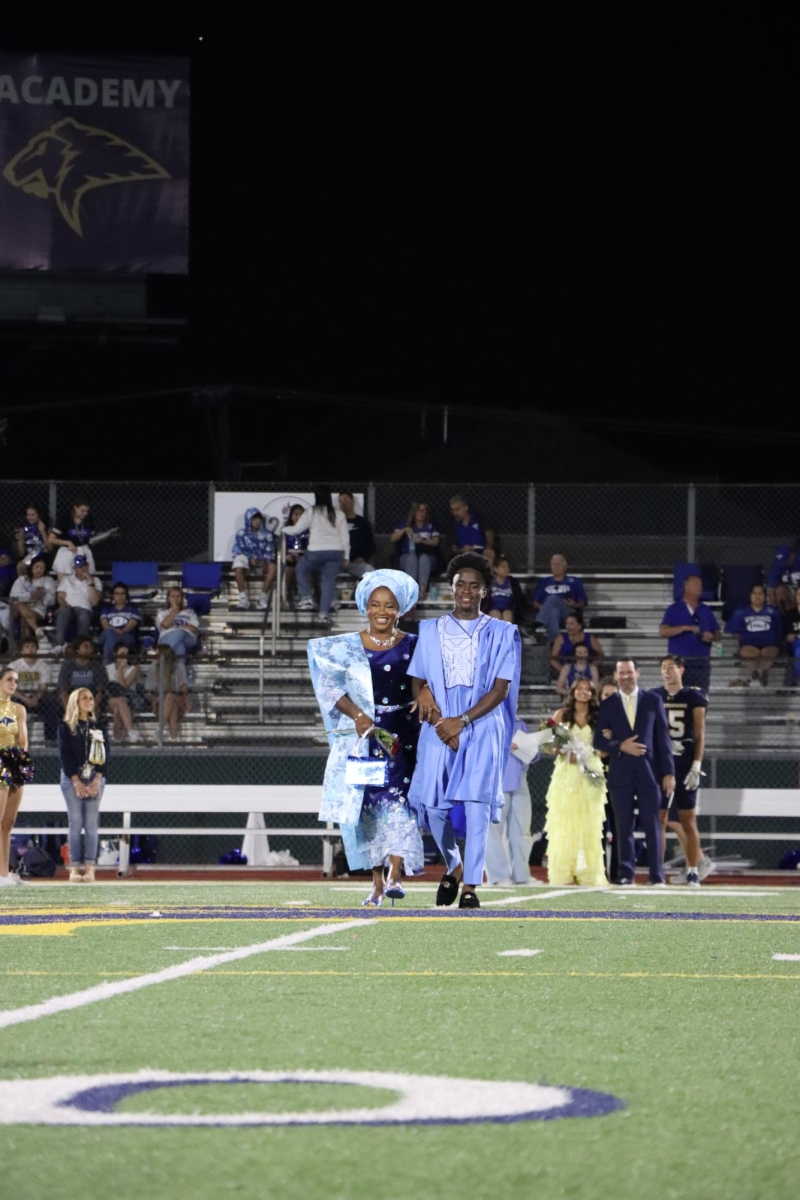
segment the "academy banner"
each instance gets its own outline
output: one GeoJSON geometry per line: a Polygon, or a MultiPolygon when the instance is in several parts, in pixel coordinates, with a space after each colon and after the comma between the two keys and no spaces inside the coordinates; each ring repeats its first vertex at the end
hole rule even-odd
{"type": "Polygon", "coordinates": [[[189,198],[189,63],[187,59],[106,59],[0,53],[0,269],[81,270],[183,274],[188,272],[189,198]]]}

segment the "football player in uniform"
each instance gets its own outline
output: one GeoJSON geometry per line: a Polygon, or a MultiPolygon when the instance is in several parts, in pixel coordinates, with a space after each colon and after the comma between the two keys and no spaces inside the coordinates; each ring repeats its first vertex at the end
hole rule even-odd
{"type": "Polygon", "coordinates": [[[664,701],[675,763],[676,792],[663,803],[660,814],[664,833],[668,827],[677,834],[686,858],[686,881],[689,886],[699,886],[701,874],[705,877],[712,868],[709,860],[704,859],[702,871],[699,834],[696,821],[697,793],[700,779],[705,738],[705,718],[708,701],[701,689],[683,686],[684,663],[681,657],[669,654],[661,659],[661,674],[665,685],[653,691],[664,701]]]}

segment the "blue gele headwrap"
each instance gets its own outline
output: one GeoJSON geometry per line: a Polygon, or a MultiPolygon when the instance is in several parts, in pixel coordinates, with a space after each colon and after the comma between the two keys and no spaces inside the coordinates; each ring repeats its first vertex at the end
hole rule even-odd
{"type": "Polygon", "coordinates": [[[363,575],[355,590],[355,601],[360,613],[365,616],[369,596],[378,588],[385,587],[391,591],[397,601],[401,616],[413,608],[419,598],[419,586],[413,578],[404,572],[390,569],[379,569],[363,575]]]}

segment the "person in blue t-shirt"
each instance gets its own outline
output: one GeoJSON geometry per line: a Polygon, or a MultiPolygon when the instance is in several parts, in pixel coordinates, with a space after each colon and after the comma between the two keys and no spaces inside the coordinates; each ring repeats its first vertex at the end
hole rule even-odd
{"type": "Polygon", "coordinates": [[[543,624],[547,631],[549,642],[553,643],[558,635],[562,619],[574,612],[582,613],[587,601],[587,596],[582,582],[579,577],[567,574],[567,560],[562,554],[554,554],[550,560],[551,576],[541,578],[535,589],[533,601],[537,622],[543,624]]]}
{"type": "Polygon", "coordinates": [[[100,642],[103,649],[103,657],[105,664],[112,661],[116,647],[121,644],[126,646],[131,650],[135,650],[137,642],[137,632],[141,619],[137,606],[131,603],[127,585],[115,582],[112,589],[112,601],[102,608],[100,620],[101,627],[100,642]]]}
{"type": "Polygon", "coordinates": [[[431,516],[428,504],[424,501],[414,501],[411,506],[407,519],[397,525],[390,537],[391,544],[398,544],[399,568],[418,582],[419,588],[419,599],[424,600],[427,594],[430,578],[437,564],[439,554],[440,532],[431,516]]]}
{"type": "Polygon", "coordinates": [[[275,550],[273,533],[266,527],[262,513],[255,507],[246,509],[244,527],[237,532],[232,549],[232,564],[234,576],[239,590],[238,609],[247,610],[250,605],[246,579],[247,570],[252,568],[257,572],[263,570],[263,583],[257,606],[261,611],[269,608],[270,595],[276,576],[275,550]]]}
{"type": "Polygon", "coordinates": [[[784,613],[783,620],[787,654],[790,659],[788,678],[790,685],[798,685],[800,681],[800,585],[795,591],[795,604],[792,609],[784,613]]]}
{"type": "Polygon", "coordinates": [[[685,687],[696,687],[707,693],[710,683],[710,656],[712,643],[721,640],[722,634],[713,611],[699,600],[703,589],[702,580],[698,575],[688,575],[684,582],[683,598],[669,606],[665,612],[659,630],[659,636],[668,639],[668,650],[670,654],[682,658],[684,663],[683,683],[685,687]]]}
{"type": "Polygon", "coordinates": [[[451,550],[454,555],[473,552],[483,556],[492,564],[495,557],[495,544],[494,531],[488,528],[484,529],[480,519],[460,494],[455,494],[450,501],[450,509],[454,522],[451,550]]]}
{"type": "Polygon", "coordinates": [[[792,544],[784,545],[777,549],[767,579],[769,603],[773,604],[783,612],[790,611],[793,605],[795,593],[800,584],[800,538],[792,544]]]}
{"type": "Polygon", "coordinates": [[[296,535],[291,530],[305,510],[305,506],[299,503],[291,506],[288,515],[287,523],[282,532],[285,540],[285,592],[288,602],[293,602],[294,580],[296,567],[301,558],[308,548],[310,534],[308,530],[296,535]]]}
{"type": "Polygon", "coordinates": [[[498,555],[492,569],[493,578],[489,595],[485,597],[480,608],[491,617],[519,624],[524,600],[520,586],[511,573],[508,559],[503,555],[498,555]]]}
{"type": "Polygon", "coordinates": [[[757,583],[751,590],[749,606],[737,610],[726,625],[725,632],[739,638],[739,655],[743,662],[752,669],[749,686],[763,687],[767,686],[769,671],[779,653],[783,632],[783,622],[778,609],[766,603],[766,588],[757,583]]]}

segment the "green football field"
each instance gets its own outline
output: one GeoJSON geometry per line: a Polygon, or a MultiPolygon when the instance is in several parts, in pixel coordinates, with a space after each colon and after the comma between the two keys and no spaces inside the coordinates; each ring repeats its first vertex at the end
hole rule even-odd
{"type": "Polygon", "coordinates": [[[276,1197],[306,1200],[364,1195],[425,1198],[460,1193],[476,1198],[721,1198],[739,1200],[797,1196],[800,1177],[800,888],[607,889],[483,888],[480,914],[433,909],[435,887],[413,884],[395,909],[363,910],[364,884],[30,884],[0,896],[0,1142],[9,1197],[119,1197],[276,1197]]]}

